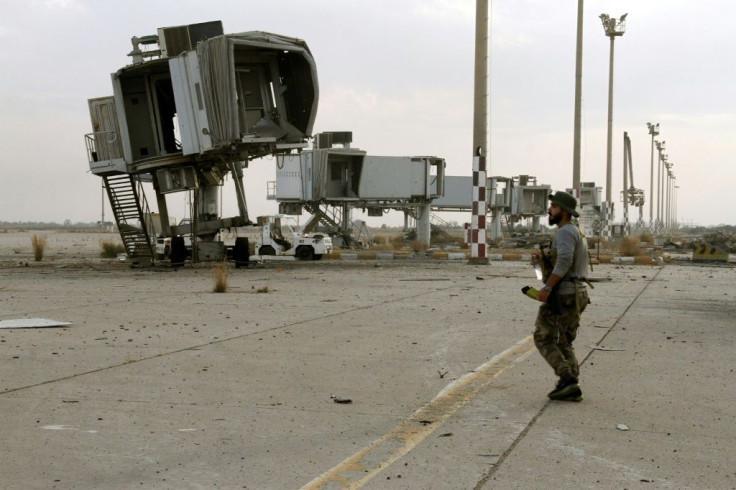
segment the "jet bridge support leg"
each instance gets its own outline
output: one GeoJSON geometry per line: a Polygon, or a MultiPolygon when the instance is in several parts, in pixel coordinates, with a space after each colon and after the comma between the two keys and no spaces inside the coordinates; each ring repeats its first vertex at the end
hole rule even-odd
{"type": "Polygon", "coordinates": [[[535,215],[532,219],[532,230],[536,233],[540,232],[540,217],[535,215]]]}
{"type": "Polygon", "coordinates": [[[490,236],[491,240],[497,240],[503,236],[501,220],[502,214],[500,210],[494,210],[493,212],[490,231],[490,236]]]}
{"type": "Polygon", "coordinates": [[[160,216],[161,232],[162,236],[169,237],[172,235],[165,195],[161,193],[159,183],[156,172],[152,172],[152,181],[156,197],[159,215],[160,216]]]}
{"type": "Polygon", "coordinates": [[[230,165],[236,191],[236,195],[240,217],[247,223],[250,223],[245,196],[243,181],[243,171],[240,162],[231,162],[230,165]]]}
{"type": "Polygon", "coordinates": [[[430,247],[431,233],[431,223],[430,202],[416,206],[416,212],[417,216],[416,220],[417,232],[417,239],[419,243],[427,247],[430,247]]]}

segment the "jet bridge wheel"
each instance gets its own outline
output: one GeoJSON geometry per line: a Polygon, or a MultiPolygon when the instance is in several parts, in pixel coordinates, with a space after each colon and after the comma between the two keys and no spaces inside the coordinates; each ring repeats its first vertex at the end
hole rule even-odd
{"type": "Polygon", "coordinates": [[[271,246],[270,245],[266,245],[259,248],[259,255],[276,255],[275,249],[271,246]]]}
{"type": "Polygon", "coordinates": [[[313,260],[315,255],[313,247],[309,246],[299,246],[296,250],[296,255],[299,259],[306,260],[313,260]]]}

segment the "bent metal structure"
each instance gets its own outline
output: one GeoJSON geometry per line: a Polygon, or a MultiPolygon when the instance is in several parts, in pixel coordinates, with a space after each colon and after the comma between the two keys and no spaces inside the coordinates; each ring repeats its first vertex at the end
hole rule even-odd
{"type": "Polygon", "coordinates": [[[148,207],[140,183],[145,180],[153,183],[163,236],[188,235],[199,237],[193,243],[213,241],[219,229],[250,224],[243,185],[243,171],[249,161],[263,156],[285,154],[306,147],[313,128],[319,98],[316,64],[305,41],[262,31],[224,35],[221,21],[157,29],[157,34],[132,38],[132,63],[112,74],[113,95],[88,100],[93,131],[85,137],[91,171],[104,179],[111,206],[128,254],[142,262],[153,261],[152,240],[148,207]],[[169,226],[166,194],[191,190],[194,196],[191,222],[180,226],[169,226]],[[220,217],[217,190],[226,174],[231,174],[235,185],[239,214],[228,218],[220,217]]]}

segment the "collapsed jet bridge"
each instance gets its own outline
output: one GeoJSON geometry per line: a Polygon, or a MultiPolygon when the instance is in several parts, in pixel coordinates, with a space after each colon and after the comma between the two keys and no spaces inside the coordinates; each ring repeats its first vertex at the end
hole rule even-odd
{"type": "Polygon", "coordinates": [[[306,43],[299,39],[258,31],[224,35],[221,21],[203,23],[157,29],[157,34],[132,38],[132,63],[112,74],[113,95],[88,100],[93,131],[85,137],[91,173],[103,177],[110,202],[128,254],[144,260],[153,258],[151,232],[146,225],[148,208],[141,185],[146,179],[152,182],[165,236],[188,234],[210,242],[221,228],[250,224],[243,185],[243,170],[251,160],[268,155],[283,154],[306,147],[313,128],[318,102],[318,82],[315,62],[306,43]],[[170,227],[165,195],[185,191],[195,194],[191,224],[170,227]],[[218,190],[226,173],[233,176],[239,214],[233,217],[221,218],[218,203],[218,190]]]}

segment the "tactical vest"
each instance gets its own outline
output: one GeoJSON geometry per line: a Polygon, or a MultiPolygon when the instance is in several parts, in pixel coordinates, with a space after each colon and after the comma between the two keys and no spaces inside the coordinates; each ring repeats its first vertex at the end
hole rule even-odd
{"type": "MultiPolygon", "coordinates": [[[[540,252],[540,266],[542,270],[542,279],[545,284],[551,275],[557,260],[557,250],[551,248],[552,241],[551,238],[548,244],[539,244],[540,252]]],[[[582,243],[583,233],[579,226],[574,225],[579,232],[580,236],[575,245],[574,256],[577,255],[578,246],[582,243]]],[[[588,262],[591,272],[593,269],[590,252],[588,249],[588,262]]],[[[570,280],[570,271],[569,270],[561,280],[570,280]]],[[[593,287],[586,279],[582,279],[592,288],[593,287]]]]}

